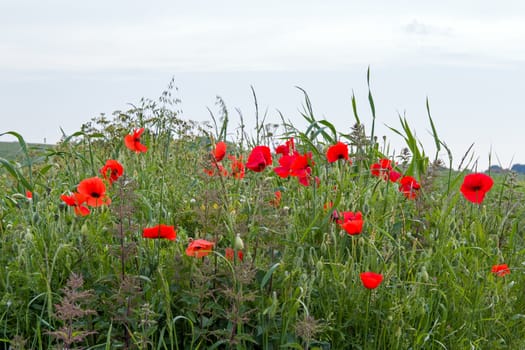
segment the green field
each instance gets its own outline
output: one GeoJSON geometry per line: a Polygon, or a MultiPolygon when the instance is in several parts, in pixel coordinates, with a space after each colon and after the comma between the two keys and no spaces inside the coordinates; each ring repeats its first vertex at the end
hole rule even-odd
{"type": "MultiPolygon", "coordinates": [[[[24,157],[24,149],[20,146],[19,142],[0,142],[0,157],[9,160],[13,160],[24,157]]],[[[45,150],[53,147],[53,145],[37,144],[28,144],[28,148],[31,153],[37,154],[41,154],[45,150]]]]}

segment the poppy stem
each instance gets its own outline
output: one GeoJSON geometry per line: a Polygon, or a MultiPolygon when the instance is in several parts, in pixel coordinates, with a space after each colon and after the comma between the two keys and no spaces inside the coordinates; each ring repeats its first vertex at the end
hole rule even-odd
{"type": "Polygon", "coordinates": [[[122,199],[123,197],[123,191],[122,186],[120,183],[118,188],[119,194],[120,199],[119,203],[119,237],[120,249],[121,277],[121,281],[123,281],[125,276],[125,258],[124,235],[124,211],[122,199]]]}
{"type": "Polygon", "coordinates": [[[355,264],[356,262],[357,264],[357,249],[356,244],[357,246],[357,240],[350,236],[349,238],[350,238],[352,246],[352,258],[355,264]]]}
{"type": "Polygon", "coordinates": [[[162,220],[162,210],[164,197],[164,193],[165,175],[164,167],[162,167],[162,175],[160,185],[160,191],[159,206],[158,223],[159,227],[158,232],[158,239],[153,243],[155,243],[156,257],[156,266],[153,266],[150,272],[151,273],[159,267],[160,263],[160,245],[161,231],[160,227],[162,220]]]}
{"type": "Polygon", "coordinates": [[[373,290],[369,290],[368,293],[368,300],[366,306],[365,326],[365,333],[364,340],[363,349],[366,349],[367,347],[368,340],[369,322],[369,310],[371,301],[372,291],[373,290]]]}

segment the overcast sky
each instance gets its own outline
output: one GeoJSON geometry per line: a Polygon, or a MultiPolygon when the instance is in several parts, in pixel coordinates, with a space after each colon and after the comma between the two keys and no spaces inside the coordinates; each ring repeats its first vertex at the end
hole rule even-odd
{"type": "Polygon", "coordinates": [[[126,103],[136,103],[142,97],[157,98],[173,76],[179,89],[185,119],[208,120],[207,106],[213,109],[216,94],[222,96],[233,115],[236,107],[240,108],[247,119],[254,115],[250,86],[254,86],[262,109],[267,108],[270,119],[278,121],[277,109],[299,126],[302,97],[296,85],[308,91],[318,118],[328,118],[344,133],[353,123],[350,95],[355,92],[362,120],[369,125],[370,115],[367,105],[366,69],[371,66],[371,85],[377,108],[379,129],[397,150],[401,147],[400,139],[384,126],[399,127],[398,114],[405,115],[430,155],[434,152],[425,110],[425,98],[429,98],[433,117],[441,137],[454,151],[455,165],[472,142],[481,168],[487,166],[489,152],[506,168],[512,161],[525,163],[525,149],[522,135],[525,128],[525,117],[521,101],[525,88],[525,1],[463,1],[283,1],[91,1],[87,2],[0,0],[0,132],[16,130],[29,141],[50,143],[59,140],[61,126],[67,134],[77,131],[81,124],[100,113],[126,108],[126,103]]]}

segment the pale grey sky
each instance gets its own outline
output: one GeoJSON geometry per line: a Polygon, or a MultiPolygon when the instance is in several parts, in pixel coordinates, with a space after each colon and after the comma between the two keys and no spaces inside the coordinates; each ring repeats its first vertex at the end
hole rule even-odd
{"type": "Polygon", "coordinates": [[[189,119],[208,120],[207,106],[213,108],[216,94],[223,97],[232,113],[239,107],[247,119],[254,114],[250,86],[254,86],[261,104],[277,122],[276,108],[300,125],[301,96],[295,85],[308,90],[318,117],[325,117],[345,132],[353,122],[350,97],[353,90],[356,94],[362,119],[368,122],[366,68],[370,65],[380,133],[386,134],[396,149],[401,147],[400,139],[382,124],[398,127],[398,113],[405,114],[429,153],[434,153],[425,111],[425,97],[429,97],[435,123],[442,138],[453,149],[456,163],[472,142],[482,168],[486,166],[490,149],[506,167],[513,161],[525,163],[525,148],[521,142],[525,121],[520,101],[525,86],[525,1],[464,1],[380,1],[368,2],[346,1],[167,1],[93,1],[89,2],[1,0],[0,7],[0,102],[2,107],[0,132],[16,129],[30,141],[56,141],[60,136],[59,126],[71,134],[83,123],[102,112],[110,113],[144,97],[156,98],[174,75],[179,90],[185,117],[189,119]]]}

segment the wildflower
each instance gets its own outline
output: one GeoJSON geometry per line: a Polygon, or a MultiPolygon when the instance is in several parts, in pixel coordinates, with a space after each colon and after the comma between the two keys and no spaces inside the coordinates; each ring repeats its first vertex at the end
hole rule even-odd
{"type": "Polygon", "coordinates": [[[510,274],[510,270],[507,264],[501,264],[499,265],[495,265],[492,267],[491,272],[497,276],[502,277],[506,275],[506,274],[510,274]]]}
{"type": "Polygon", "coordinates": [[[374,289],[378,287],[381,283],[384,277],[380,274],[372,272],[364,272],[360,274],[360,278],[365,288],[370,289],[374,289]]]}
{"type": "Polygon", "coordinates": [[[278,161],[279,162],[279,166],[274,168],[274,171],[279,177],[284,178],[288,177],[290,174],[290,168],[295,159],[296,155],[290,155],[286,154],[281,156],[278,161]]]}
{"type": "Polygon", "coordinates": [[[384,158],[379,160],[379,162],[372,164],[370,168],[372,175],[378,177],[382,178],[384,180],[389,180],[392,182],[396,182],[401,176],[401,174],[393,169],[391,160],[384,158]]]}
{"type": "Polygon", "coordinates": [[[72,193],[74,194],[68,196],[64,194],[60,196],[61,200],[67,204],[69,206],[73,206],[74,208],[75,214],[81,216],[86,216],[90,214],[90,211],[84,204],[86,200],[86,196],[79,193],[72,193]]]}
{"type": "Polygon", "coordinates": [[[107,160],[105,164],[100,170],[101,175],[111,184],[117,180],[123,173],[123,166],[116,160],[109,159],[111,160],[107,160]],[[109,173],[109,178],[108,175],[108,171],[109,173]]]}
{"type": "Polygon", "coordinates": [[[228,158],[230,159],[231,163],[230,168],[231,166],[231,171],[230,175],[236,179],[240,179],[244,178],[245,172],[245,167],[243,162],[242,161],[242,156],[236,157],[232,155],[229,155],[228,158]]]}
{"type": "Polygon", "coordinates": [[[407,199],[415,199],[419,193],[420,185],[413,177],[409,176],[405,176],[400,180],[399,187],[399,191],[403,193],[407,199]]]}
{"type": "Polygon", "coordinates": [[[290,176],[302,177],[309,176],[311,172],[311,163],[313,166],[312,158],[312,154],[313,153],[309,152],[303,155],[296,153],[292,163],[290,165],[290,176]]]}
{"type": "Polygon", "coordinates": [[[362,218],[362,212],[342,212],[338,217],[338,222],[341,228],[342,228],[350,235],[356,235],[361,234],[364,222],[362,218]]]}
{"type": "Polygon", "coordinates": [[[397,182],[399,178],[401,178],[402,175],[399,172],[392,170],[390,171],[389,172],[389,180],[392,182],[397,182]]]}
{"type": "Polygon", "coordinates": [[[145,145],[141,144],[141,140],[140,138],[143,132],[144,132],[144,128],[139,128],[141,129],[136,129],[134,130],[132,135],[126,135],[124,139],[125,146],[132,151],[139,153],[143,152],[144,154],[147,150],[147,147],[145,145]]]}
{"type": "Polygon", "coordinates": [[[144,228],[143,231],[142,237],[147,238],[164,238],[170,240],[175,240],[176,238],[176,232],[173,226],[163,225],[165,224],[160,224],[154,227],[144,228]]]}
{"type": "Polygon", "coordinates": [[[493,184],[493,179],[489,176],[485,174],[481,173],[475,173],[466,175],[462,184],[460,190],[464,197],[470,202],[479,204],[483,202],[485,194],[492,188],[493,184]]]}
{"type": "Polygon", "coordinates": [[[310,166],[314,164],[312,160],[312,154],[313,153],[309,152],[303,155],[296,153],[295,157],[293,161],[290,166],[290,175],[298,178],[300,184],[304,186],[310,186],[310,177],[312,170],[310,166]]]}
{"type": "Polygon", "coordinates": [[[264,170],[268,166],[272,164],[272,158],[271,153],[269,147],[265,146],[255,146],[249,156],[246,165],[247,168],[255,172],[260,172],[264,170]]]}
{"type": "Polygon", "coordinates": [[[275,207],[277,207],[279,206],[281,201],[282,195],[281,191],[275,191],[274,195],[274,199],[270,200],[269,204],[275,207]]]}
{"type": "Polygon", "coordinates": [[[211,168],[205,168],[203,169],[206,174],[211,177],[217,174],[220,176],[227,176],[228,174],[228,172],[221,163],[216,163],[211,165],[211,168]]]}
{"type": "Polygon", "coordinates": [[[26,197],[29,201],[30,200],[33,198],[33,195],[31,191],[27,190],[26,193],[26,197]]]}
{"type": "Polygon", "coordinates": [[[221,141],[216,144],[215,148],[212,152],[213,155],[216,162],[220,162],[225,156],[226,152],[226,143],[222,141],[221,141]]]}
{"type": "MultiPolygon", "coordinates": [[[[233,261],[234,259],[234,249],[227,247],[225,250],[225,256],[229,261],[233,261]]],[[[237,255],[239,259],[239,260],[243,261],[244,254],[243,254],[242,250],[237,250],[237,255]]]]}
{"type": "Polygon", "coordinates": [[[93,177],[82,180],[77,187],[77,192],[85,196],[87,205],[95,207],[105,205],[109,205],[112,201],[105,195],[106,187],[104,183],[100,178],[96,177],[93,177]]]}
{"type": "Polygon", "coordinates": [[[280,145],[277,147],[275,152],[276,154],[287,155],[293,154],[295,151],[295,146],[293,137],[286,141],[284,145],[280,145]]]}
{"type": "Polygon", "coordinates": [[[389,159],[383,158],[378,161],[378,162],[373,164],[370,166],[371,174],[374,176],[379,177],[385,180],[388,179],[389,172],[393,169],[392,165],[392,161],[389,159]]]}
{"type": "Polygon", "coordinates": [[[338,160],[343,159],[347,160],[349,159],[348,150],[348,146],[342,142],[339,141],[334,145],[328,148],[326,155],[327,157],[328,162],[331,163],[335,162],[338,160]]]}
{"type": "Polygon", "coordinates": [[[203,239],[199,239],[195,240],[191,240],[190,243],[186,249],[186,255],[189,256],[198,258],[206,256],[211,252],[214,245],[214,243],[203,239]]]}
{"type": "Polygon", "coordinates": [[[370,168],[371,170],[372,175],[378,177],[383,177],[384,174],[390,172],[388,171],[392,170],[391,160],[387,159],[380,159],[378,163],[376,163],[372,164],[370,168]]]}

